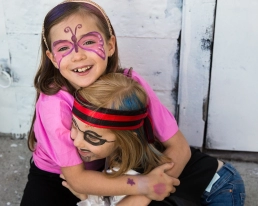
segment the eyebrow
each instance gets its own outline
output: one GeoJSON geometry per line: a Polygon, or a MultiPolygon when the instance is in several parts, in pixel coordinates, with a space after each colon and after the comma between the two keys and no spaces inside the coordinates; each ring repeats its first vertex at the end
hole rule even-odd
{"type": "Polygon", "coordinates": [[[79,127],[75,119],[73,117],[72,119],[73,123],[74,123],[76,128],[81,132],[83,133],[88,132],[89,134],[89,132],[94,134],[94,136],[95,134],[97,138],[102,139],[102,136],[95,132],[91,130],[88,130],[82,131],[79,127]]]}
{"type": "Polygon", "coordinates": [[[59,44],[62,43],[67,42],[71,42],[68,40],[57,40],[59,41],[55,41],[53,44],[53,48],[54,47],[59,44]]]}
{"type": "Polygon", "coordinates": [[[89,32],[85,34],[82,34],[79,39],[80,39],[86,36],[98,36],[94,33],[96,33],[96,31],[91,31],[93,32],[89,32]]]}

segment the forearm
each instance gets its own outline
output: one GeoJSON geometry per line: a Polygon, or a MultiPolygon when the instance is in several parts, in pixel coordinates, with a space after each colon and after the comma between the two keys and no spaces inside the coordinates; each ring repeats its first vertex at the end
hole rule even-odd
{"type": "Polygon", "coordinates": [[[125,175],[114,178],[108,178],[104,173],[88,170],[84,170],[83,165],[72,166],[72,167],[61,168],[64,177],[71,188],[73,190],[78,193],[85,194],[99,195],[104,196],[127,195],[145,195],[149,198],[155,200],[163,200],[170,193],[175,191],[175,186],[179,186],[179,180],[170,176],[165,172],[171,168],[172,168],[173,164],[168,163],[160,166],[154,169],[149,173],[145,175],[131,175],[133,176],[125,175]]]}
{"type": "Polygon", "coordinates": [[[77,166],[62,168],[62,172],[67,182],[73,190],[79,193],[105,196],[124,195],[135,195],[139,194],[139,187],[145,183],[140,183],[138,176],[122,176],[115,178],[109,178],[103,173],[95,171],[88,170],[84,170],[83,167],[77,166]],[[131,185],[127,183],[129,177],[132,183],[131,185]]]}
{"type": "Polygon", "coordinates": [[[165,142],[163,144],[166,148],[167,149],[163,152],[169,157],[170,157],[174,165],[172,168],[173,169],[168,170],[167,173],[168,174],[173,177],[179,177],[179,176],[183,170],[189,160],[191,156],[191,153],[189,145],[187,141],[181,132],[178,129],[178,131],[175,135],[165,142]]]}

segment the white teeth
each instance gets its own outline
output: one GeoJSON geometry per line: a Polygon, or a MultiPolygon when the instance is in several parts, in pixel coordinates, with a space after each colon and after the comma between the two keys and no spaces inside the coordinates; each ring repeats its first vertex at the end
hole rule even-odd
{"type": "Polygon", "coordinates": [[[73,70],[76,72],[84,72],[92,67],[90,66],[86,66],[88,67],[85,67],[73,70]]]}

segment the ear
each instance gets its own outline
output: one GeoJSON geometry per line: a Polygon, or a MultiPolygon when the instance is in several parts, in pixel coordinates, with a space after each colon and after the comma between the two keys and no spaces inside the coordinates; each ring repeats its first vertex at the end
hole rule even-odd
{"type": "Polygon", "coordinates": [[[54,56],[48,49],[46,52],[47,57],[51,60],[51,61],[56,68],[59,69],[58,65],[54,56]]]}
{"type": "Polygon", "coordinates": [[[138,136],[136,132],[133,132],[133,136],[134,135],[137,137],[138,136]]]}
{"type": "Polygon", "coordinates": [[[116,38],[114,35],[112,35],[107,44],[108,48],[108,56],[111,57],[114,53],[115,52],[116,38]]]}

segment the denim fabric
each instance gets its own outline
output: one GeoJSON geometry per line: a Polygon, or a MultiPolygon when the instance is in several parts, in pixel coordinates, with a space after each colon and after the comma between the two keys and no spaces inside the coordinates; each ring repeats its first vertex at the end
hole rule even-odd
{"type": "Polygon", "coordinates": [[[217,206],[242,206],[244,205],[245,197],[245,190],[244,183],[240,175],[236,169],[230,164],[226,162],[223,166],[217,173],[220,177],[213,185],[210,192],[205,191],[202,196],[201,201],[202,205],[217,206]]]}

